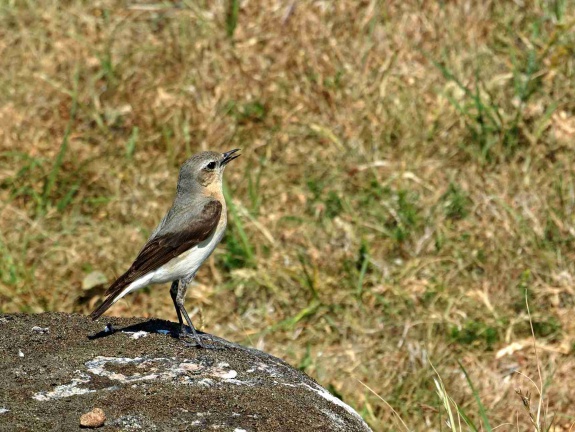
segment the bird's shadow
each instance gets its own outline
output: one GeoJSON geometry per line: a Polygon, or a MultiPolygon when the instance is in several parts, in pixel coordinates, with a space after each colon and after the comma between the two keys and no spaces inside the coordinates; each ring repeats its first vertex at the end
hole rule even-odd
{"type": "MultiPolygon", "coordinates": [[[[89,340],[94,340],[107,337],[119,332],[135,332],[144,331],[150,333],[163,333],[175,338],[179,338],[179,324],[164,320],[156,319],[151,319],[143,322],[122,327],[117,327],[110,323],[107,324],[104,330],[87,336],[89,340]]],[[[205,334],[205,333],[198,331],[198,334],[205,334]]]]}
{"type": "MultiPolygon", "coordinates": [[[[107,324],[104,330],[98,332],[87,336],[88,340],[95,340],[111,336],[117,333],[134,333],[140,331],[144,331],[148,333],[155,333],[164,334],[175,339],[181,339],[180,328],[180,324],[169,321],[157,319],[152,319],[138,323],[121,327],[114,326],[113,321],[107,324]]],[[[209,342],[209,345],[204,345],[204,348],[221,349],[244,349],[239,345],[208,333],[196,330],[199,337],[209,342]]],[[[198,346],[192,344],[188,346],[198,346]]]]}

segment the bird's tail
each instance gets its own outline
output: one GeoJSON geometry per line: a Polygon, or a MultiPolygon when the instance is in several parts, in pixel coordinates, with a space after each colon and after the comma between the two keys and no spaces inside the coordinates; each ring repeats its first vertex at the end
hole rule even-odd
{"type": "Polygon", "coordinates": [[[101,304],[90,314],[90,319],[94,320],[98,319],[103,313],[113,305],[116,296],[112,295],[111,295],[101,304]]]}
{"type": "Polygon", "coordinates": [[[94,320],[98,319],[102,314],[114,304],[117,299],[122,293],[127,286],[132,282],[129,276],[129,272],[126,272],[115,281],[108,289],[106,293],[108,295],[104,302],[97,307],[90,315],[90,319],[94,320]]]}

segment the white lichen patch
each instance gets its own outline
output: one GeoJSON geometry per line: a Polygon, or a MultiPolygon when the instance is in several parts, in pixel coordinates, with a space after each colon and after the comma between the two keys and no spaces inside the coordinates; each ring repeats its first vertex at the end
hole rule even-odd
{"type": "Polygon", "coordinates": [[[254,385],[252,381],[243,381],[235,379],[225,379],[224,381],[229,384],[232,384],[240,386],[245,385],[250,386],[254,385]]]}
{"type": "Polygon", "coordinates": [[[189,384],[189,380],[182,380],[179,378],[189,378],[188,374],[197,375],[206,375],[217,378],[225,381],[233,379],[239,374],[234,370],[230,369],[223,369],[230,364],[219,364],[215,367],[209,367],[190,362],[180,362],[175,359],[161,358],[156,358],[148,359],[139,357],[133,358],[123,358],[99,356],[86,363],[89,373],[125,383],[131,383],[139,381],[158,379],[161,380],[178,380],[189,384]],[[135,372],[131,374],[121,373],[106,368],[116,366],[132,366],[136,369],[141,369],[143,372],[135,372]]]}
{"type": "Polygon", "coordinates": [[[345,432],[346,430],[345,426],[346,426],[344,421],[340,416],[333,412],[329,410],[321,409],[320,411],[330,419],[332,423],[331,428],[332,430],[345,432]]]}
{"type": "Polygon", "coordinates": [[[180,363],[179,368],[184,371],[191,372],[197,372],[202,370],[204,368],[200,365],[195,363],[180,363]]]}
{"type": "Polygon", "coordinates": [[[198,385],[208,388],[214,386],[215,384],[214,380],[213,380],[209,378],[204,378],[198,381],[198,385]]]}
{"type": "Polygon", "coordinates": [[[123,331],[123,333],[128,334],[129,334],[131,339],[135,339],[136,340],[149,335],[149,332],[148,332],[141,330],[142,331],[133,332],[123,331]]]}
{"type": "Polygon", "coordinates": [[[32,395],[33,399],[40,401],[45,401],[64,398],[72,396],[95,392],[95,390],[83,387],[79,387],[80,384],[85,384],[89,382],[91,378],[86,374],[76,371],[80,375],[79,378],[72,379],[71,383],[58,386],[53,390],[49,392],[39,392],[32,395]]]}
{"type": "Polygon", "coordinates": [[[269,365],[262,362],[260,362],[254,367],[252,367],[245,372],[252,373],[257,371],[262,372],[264,372],[269,376],[273,378],[281,377],[282,375],[276,369],[269,365]]]}
{"type": "Polygon", "coordinates": [[[49,327],[45,327],[45,328],[37,326],[33,326],[35,327],[32,327],[32,331],[38,333],[42,334],[47,333],[49,333],[49,327]]]}
{"type": "Polygon", "coordinates": [[[139,381],[174,378],[175,374],[170,369],[165,369],[159,373],[159,367],[148,367],[159,363],[168,363],[169,359],[163,358],[147,359],[139,357],[133,358],[126,358],[98,356],[85,364],[91,374],[106,377],[112,380],[119,381],[122,383],[131,383],[139,381]],[[131,365],[135,368],[144,364],[148,366],[143,368],[152,373],[144,374],[139,372],[135,372],[131,375],[127,375],[123,373],[111,371],[105,368],[109,365],[115,365],[124,366],[131,365]]]}
{"type": "Polygon", "coordinates": [[[313,387],[304,383],[299,384],[307,389],[312,391],[327,400],[336,405],[337,405],[345,410],[358,420],[359,420],[364,427],[366,431],[371,431],[371,430],[361,417],[355,410],[338,398],[334,396],[325,389],[317,384],[315,383],[313,387]]]}
{"type": "MultiPolygon", "coordinates": [[[[122,330],[121,332],[125,334],[130,335],[130,338],[135,340],[139,339],[143,337],[146,337],[151,333],[143,330],[137,331],[135,332],[122,330]]],[[[153,332],[158,334],[167,335],[171,333],[170,330],[161,329],[153,332]]],[[[113,331],[113,329],[106,327],[105,331],[107,332],[109,331],[113,331]]]]}
{"type": "Polygon", "coordinates": [[[239,374],[234,370],[229,370],[227,371],[218,367],[212,371],[211,375],[215,377],[228,380],[233,379],[239,374]]]}
{"type": "MultiPolygon", "coordinates": [[[[122,357],[97,356],[85,363],[86,370],[75,372],[80,375],[74,378],[68,383],[60,385],[49,391],[35,393],[33,398],[40,401],[70,397],[100,391],[90,388],[89,384],[93,376],[104,377],[116,383],[101,390],[114,391],[120,389],[123,385],[136,386],[143,382],[156,380],[168,381],[174,385],[191,385],[209,388],[222,384],[240,386],[253,386],[252,380],[240,380],[238,372],[230,367],[229,363],[223,362],[210,366],[188,359],[168,358],[122,357]]],[[[273,370],[260,363],[256,369],[265,370],[268,374],[273,370]]]]}

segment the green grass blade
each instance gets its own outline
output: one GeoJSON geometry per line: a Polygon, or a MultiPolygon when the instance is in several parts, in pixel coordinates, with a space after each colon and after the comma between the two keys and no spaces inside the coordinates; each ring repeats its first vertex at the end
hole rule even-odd
{"type": "Polygon", "coordinates": [[[50,196],[53,191],[65,157],[68,147],[68,141],[76,115],[78,104],[78,94],[79,70],[78,65],[74,73],[72,96],[72,105],[70,111],[70,115],[58,153],[44,184],[43,190],[41,196],[40,209],[40,213],[45,213],[50,202],[50,196]]]}
{"type": "Polygon", "coordinates": [[[271,326],[266,330],[262,333],[268,334],[266,333],[277,331],[275,330],[282,329],[291,330],[297,324],[304,319],[311,316],[315,315],[320,308],[321,304],[317,299],[313,299],[310,304],[291,317],[283,320],[271,326]]]}
{"type": "Polygon", "coordinates": [[[126,158],[130,160],[132,159],[135,152],[136,146],[138,140],[139,128],[135,126],[132,130],[132,133],[126,144],[126,158]]]}
{"type": "Polygon", "coordinates": [[[227,36],[231,38],[234,33],[238,23],[239,9],[239,0],[228,0],[228,7],[226,19],[226,28],[227,36]]]}
{"type": "Polygon", "coordinates": [[[471,428],[473,432],[480,432],[473,422],[465,413],[460,406],[457,405],[456,408],[459,415],[464,421],[467,426],[471,428]]]}
{"type": "Polygon", "coordinates": [[[62,199],[58,201],[57,205],[56,206],[58,210],[60,212],[64,210],[72,201],[74,197],[80,186],[80,181],[78,181],[71,187],[70,188],[62,199]]]}
{"type": "Polygon", "coordinates": [[[464,374],[468,384],[471,389],[474,396],[478,405],[481,418],[483,421],[486,432],[491,432],[494,430],[490,424],[487,414],[486,410],[477,391],[474,386],[466,370],[462,364],[458,360],[458,364],[462,370],[464,374]]]}
{"type": "Polygon", "coordinates": [[[237,231],[242,247],[242,251],[245,257],[246,264],[251,266],[255,265],[253,249],[244,229],[243,224],[239,216],[237,208],[233,202],[231,195],[226,185],[224,184],[223,192],[226,202],[231,214],[231,221],[234,225],[234,227],[237,231]]]}
{"type": "Polygon", "coordinates": [[[369,254],[365,253],[362,260],[357,286],[356,293],[358,299],[362,299],[361,298],[363,294],[363,285],[365,274],[366,274],[369,263],[369,254]]]}

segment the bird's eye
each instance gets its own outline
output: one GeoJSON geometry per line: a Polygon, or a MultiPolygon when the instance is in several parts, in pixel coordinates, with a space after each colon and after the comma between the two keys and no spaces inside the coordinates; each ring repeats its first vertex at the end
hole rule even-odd
{"type": "Polygon", "coordinates": [[[209,163],[208,163],[206,167],[210,170],[214,170],[216,167],[216,163],[217,162],[213,161],[209,163]]]}

